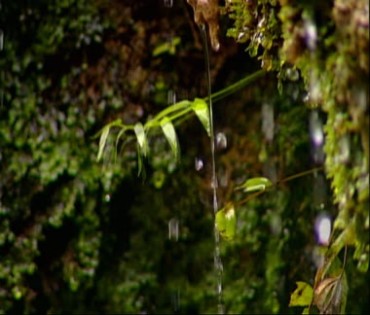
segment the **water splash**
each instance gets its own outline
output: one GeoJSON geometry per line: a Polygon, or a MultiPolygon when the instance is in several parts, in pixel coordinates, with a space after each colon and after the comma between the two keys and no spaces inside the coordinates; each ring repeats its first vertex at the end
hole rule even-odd
{"type": "MultiPolygon", "coordinates": [[[[218,201],[217,194],[218,184],[216,172],[216,146],[214,126],[213,105],[212,106],[211,87],[210,68],[209,53],[206,29],[204,24],[200,26],[200,28],[204,49],[205,61],[208,89],[209,114],[210,130],[210,140],[212,161],[212,176],[211,183],[213,195],[212,200],[213,210],[215,216],[218,209],[218,201]]],[[[217,282],[218,306],[218,314],[224,314],[223,291],[222,285],[223,271],[223,266],[221,257],[220,252],[220,237],[219,233],[215,227],[214,228],[215,247],[214,254],[215,268],[216,272],[217,282]]]]}

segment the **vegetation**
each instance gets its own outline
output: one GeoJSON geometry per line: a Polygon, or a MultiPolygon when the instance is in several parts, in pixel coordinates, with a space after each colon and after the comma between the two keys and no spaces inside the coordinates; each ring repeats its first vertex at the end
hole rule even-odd
{"type": "Polygon", "coordinates": [[[369,250],[369,40],[368,0],[343,1],[237,0],[220,2],[219,51],[210,53],[216,147],[219,211],[215,217],[212,207],[208,101],[203,49],[199,32],[193,21],[193,9],[184,1],[169,2],[101,0],[26,1],[17,0],[0,5],[0,89],[0,313],[7,313],[213,313],[217,311],[217,277],[214,267],[214,224],[221,235],[223,302],[227,313],[255,314],[340,313],[356,314],[368,312],[369,250]],[[333,230],[328,243],[318,245],[315,239],[314,221],[323,213],[333,219],[333,230]],[[310,129],[321,131],[321,123],[325,134],[324,145],[316,145],[310,129]]]}

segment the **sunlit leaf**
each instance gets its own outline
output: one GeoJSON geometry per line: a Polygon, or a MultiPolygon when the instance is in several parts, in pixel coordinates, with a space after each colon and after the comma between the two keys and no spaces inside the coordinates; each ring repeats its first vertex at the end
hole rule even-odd
{"type": "Polygon", "coordinates": [[[296,283],[297,287],[293,293],[291,294],[289,306],[291,307],[294,306],[309,306],[311,303],[313,296],[313,290],[311,286],[305,282],[297,281],[296,283]]]}
{"type": "Polygon", "coordinates": [[[236,190],[243,189],[245,193],[246,192],[263,191],[266,189],[266,188],[271,186],[273,184],[272,183],[268,178],[262,177],[255,177],[257,178],[253,178],[246,180],[243,184],[236,187],[236,190]]]}
{"type": "Polygon", "coordinates": [[[171,148],[173,154],[176,160],[178,159],[179,153],[179,148],[178,141],[175,129],[171,121],[168,117],[164,117],[161,121],[160,124],[164,134],[171,148]]]}
{"type": "Polygon", "coordinates": [[[106,143],[110,130],[110,125],[106,126],[105,126],[102,131],[99,142],[99,149],[97,157],[97,161],[101,161],[100,160],[103,154],[106,143]]]}
{"type": "Polygon", "coordinates": [[[145,131],[143,125],[140,123],[136,123],[134,127],[134,129],[137,139],[140,151],[139,154],[140,152],[143,156],[147,156],[148,152],[148,143],[145,131]]]}
{"type": "Polygon", "coordinates": [[[308,307],[304,308],[301,314],[303,315],[308,314],[310,314],[310,309],[311,308],[308,307]]]}
{"type": "Polygon", "coordinates": [[[193,102],[192,107],[193,111],[194,111],[198,118],[200,120],[208,135],[210,136],[211,132],[210,127],[209,110],[208,105],[203,99],[200,99],[196,98],[193,102]]]}
{"type": "Polygon", "coordinates": [[[228,203],[224,208],[220,210],[216,213],[215,222],[215,226],[217,230],[220,234],[225,240],[230,240],[234,239],[236,230],[236,218],[234,206],[232,203],[228,203]]]}

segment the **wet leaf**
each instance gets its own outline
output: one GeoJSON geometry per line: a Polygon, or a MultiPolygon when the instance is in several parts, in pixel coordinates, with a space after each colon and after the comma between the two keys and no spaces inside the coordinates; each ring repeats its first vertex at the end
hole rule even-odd
{"type": "Polygon", "coordinates": [[[298,281],[296,282],[297,286],[296,290],[291,294],[289,306],[291,307],[294,306],[309,306],[311,303],[313,296],[313,290],[311,286],[304,282],[298,281]]]}
{"type": "Polygon", "coordinates": [[[236,218],[234,206],[232,203],[228,203],[224,208],[220,210],[216,213],[215,222],[215,226],[217,230],[220,234],[222,238],[229,241],[233,239],[234,239],[236,230],[236,218]]]}
{"type": "Polygon", "coordinates": [[[140,152],[143,156],[147,156],[148,152],[148,143],[145,131],[143,125],[140,123],[136,123],[134,127],[134,129],[137,139],[139,146],[140,152]]]}
{"type": "Polygon", "coordinates": [[[168,117],[164,117],[161,121],[160,124],[163,132],[171,148],[171,150],[176,160],[178,160],[179,154],[179,149],[178,140],[175,129],[171,121],[168,117]]]}
{"type": "Polygon", "coordinates": [[[193,110],[201,122],[207,133],[210,137],[211,132],[210,127],[210,121],[208,104],[202,99],[200,99],[196,98],[193,102],[192,107],[193,110]]]}
{"type": "Polygon", "coordinates": [[[266,189],[266,188],[271,186],[273,184],[272,183],[268,178],[262,177],[255,177],[257,178],[253,178],[246,180],[243,184],[236,187],[236,190],[243,189],[245,193],[246,192],[263,191],[266,189]]]}
{"type": "Polygon", "coordinates": [[[110,125],[108,125],[104,127],[101,134],[99,142],[99,149],[97,157],[97,161],[101,161],[100,160],[103,154],[106,143],[110,130],[110,125]]]}

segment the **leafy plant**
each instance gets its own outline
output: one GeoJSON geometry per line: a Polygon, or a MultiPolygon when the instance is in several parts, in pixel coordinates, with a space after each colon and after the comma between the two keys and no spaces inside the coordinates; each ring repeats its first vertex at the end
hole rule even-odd
{"type": "MultiPolygon", "coordinates": [[[[98,162],[102,159],[106,146],[108,138],[114,128],[116,132],[115,149],[117,154],[117,147],[121,139],[125,136],[127,141],[133,139],[133,135],[136,136],[138,156],[138,162],[139,174],[142,170],[142,157],[147,157],[149,153],[149,147],[148,134],[158,134],[158,129],[161,129],[168,142],[173,155],[177,161],[179,157],[179,146],[178,139],[176,134],[175,125],[189,118],[192,113],[196,115],[210,137],[210,130],[209,111],[207,102],[209,97],[203,98],[196,98],[192,101],[187,100],[183,100],[172,105],[166,108],[150,119],[144,124],[139,122],[132,125],[127,125],[123,124],[120,118],[104,126],[99,133],[99,145],[97,157],[98,162]]],[[[246,77],[222,90],[211,95],[212,100],[215,102],[244,87],[263,75],[264,71],[260,70],[246,77]]]]}

